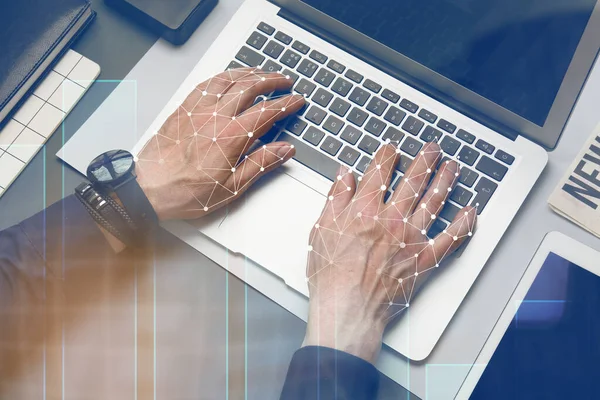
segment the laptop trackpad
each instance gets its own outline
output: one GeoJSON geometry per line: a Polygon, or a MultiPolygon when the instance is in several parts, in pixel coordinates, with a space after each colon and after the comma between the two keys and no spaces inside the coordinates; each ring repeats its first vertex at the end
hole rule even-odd
{"type": "Polygon", "coordinates": [[[228,214],[219,228],[221,237],[226,237],[227,247],[246,256],[263,267],[280,277],[291,287],[307,295],[307,288],[305,280],[305,272],[307,256],[307,248],[310,230],[319,217],[326,200],[324,196],[283,172],[276,171],[261,179],[239,199],[229,207],[228,214]]]}

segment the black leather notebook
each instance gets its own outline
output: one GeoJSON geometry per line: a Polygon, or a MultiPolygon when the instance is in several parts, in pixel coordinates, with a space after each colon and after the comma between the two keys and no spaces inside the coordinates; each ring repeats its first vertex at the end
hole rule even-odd
{"type": "Polygon", "coordinates": [[[37,82],[50,68],[68,48],[70,44],[95,16],[88,0],[28,0],[8,1],[0,0],[0,126],[17,107],[37,82]]]}

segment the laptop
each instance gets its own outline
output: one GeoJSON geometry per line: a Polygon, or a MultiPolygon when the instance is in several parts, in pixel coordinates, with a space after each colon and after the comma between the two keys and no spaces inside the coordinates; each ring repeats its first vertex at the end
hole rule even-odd
{"type": "Polygon", "coordinates": [[[298,292],[309,296],[305,275],[309,232],[319,217],[339,164],[349,168],[360,177],[377,149],[388,140],[397,144],[403,152],[391,185],[392,189],[425,143],[436,140],[447,158],[457,160],[462,166],[461,179],[429,234],[433,236],[444,229],[463,206],[478,204],[477,232],[463,251],[447,260],[411,302],[411,309],[389,327],[384,338],[386,345],[412,360],[425,360],[435,346],[546,165],[548,149],[555,147],[599,50],[600,7],[595,0],[539,1],[403,0],[246,0],[135,147],[138,151],[197,84],[225,70],[248,65],[284,74],[295,82],[292,91],[306,96],[308,104],[301,112],[276,126],[265,140],[287,140],[296,146],[296,158],[260,181],[239,200],[227,208],[191,223],[201,232],[231,251],[245,255],[298,292]]]}

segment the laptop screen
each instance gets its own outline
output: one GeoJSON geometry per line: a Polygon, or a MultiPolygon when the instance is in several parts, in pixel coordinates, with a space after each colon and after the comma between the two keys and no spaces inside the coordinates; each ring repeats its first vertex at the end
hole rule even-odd
{"type": "Polygon", "coordinates": [[[301,0],[305,3],[415,61],[539,126],[545,123],[574,54],[595,6],[595,0],[350,0],[301,0]]]}

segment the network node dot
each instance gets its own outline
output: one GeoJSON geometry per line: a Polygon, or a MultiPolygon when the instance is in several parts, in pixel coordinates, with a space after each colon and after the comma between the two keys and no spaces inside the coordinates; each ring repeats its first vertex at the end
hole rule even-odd
{"type": "Polygon", "coordinates": [[[267,78],[263,77],[262,76],[261,81],[265,82],[263,81],[266,81],[266,79],[267,78]]]}
{"type": "Polygon", "coordinates": [[[447,234],[447,230],[443,230],[443,233],[446,234],[447,234]]]}
{"type": "Polygon", "coordinates": [[[201,166],[197,166],[196,169],[198,171],[199,171],[203,168],[201,166]]]}
{"type": "Polygon", "coordinates": [[[419,194],[417,193],[415,193],[414,197],[417,198],[419,197],[419,194]]]}
{"type": "Polygon", "coordinates": [[[223,95],[219,93],[218,95],[217,93],[217,98],[221,98],[222,96],[223,95]]]}
{"type": "Polygon", "coordinates": [[[445,203],[445,201],[441,201],[441,205],[444,205],[445,203]]]}
{"type": "Polygon", "coordinates": [[[382,269],[380,268],[376,270],[377,275],[381,275],[382,273],[382,269]]]}
{"type": "Polygon", "coordinates": [[[409,302],[408,304],[407,302],[405,306],[408,308],[410,306],[409,302]]]}
{"type": "Polygon", "coordinates": [[[405,182],[409,182],[409,179],[407,178],[404,179],[405,182]]]}
{"type": "Polygon", "coordinates": [[[426,235],[426,231],[425,230],[421,230],[421,234],[424,235],[426,235]]]}
{"type": "Polygon", "coordinates": [[[392,306],[393,304],[393,303],[391,300],[388,304],[390,305],[388,306],[392,306]]]}
{"type": "Polygon", "coordinates": [[[422,155],[425,155],[425,153],[426,152],[422,151],[421,150],[420,155],[424,156],[422,155]]]}
{"type": "Polygon", "coordinates": [[[427,173],[431,173],[431,169],[429,167],[426,171],[427,173]]]}
{"type": "Polygon", "coordinates": [[[464,212],[464,215],[467,216],[468,216],[468,212],[464,212]]]}
{"type": "Polygon", "coordinates": [[[280,110],[283,112],[287,111],[286,110],[286,107],[284,107],[280,110]]]}
{"type": "Polygon", "coordinates": [[[452,190],[451,186],[450,188],[449,186],[447,189],[448,192],[451,192],[452,190]]]}
{"type": "Polygon", "coordinates": [[[253,137],[253,132],[248,132],[248,137],[251,137],[249,138],[253,137]]]}
{"type": "Polygon", "coordinates": [[[472,232],[468,232],[468,236],[470,237],[474,234],[472,232]]]}
{"type": "Polygon", "coordinates": [[[236,170],[234,166],[232,169],[231,167],[231,172],[235,172],[236,170]]]}
{"type": "Polygon", "coordinates": [[[305,282],[309,282],[309,278],[307,276],[305,279],[305,282]]]}
{"type": "Polygon", "coordinates": [[[263,145],[262,148],[265,149],[266,149],[266,145],[263,145]]]}
{"type": "Polygon", "coordinates": [[[262,109],[261,107],[261,112],[264,112],[265,110],[264,106],[262,109]]]}
{"type": "Polygon", "coordinates": [[[429,242],[429,244],[433,246],[435,243],[436,242],[432,239],[430,239],[429,242]]]}
{"type": "Polygon", "coordinates": [[[432,214],[431,217],[432,220],[435,220],[437,218],[435,214],[432,214]]]}
{"type": "Polygon", "coordinates": [[[205,206],[203,210],[206,212],[207,210],[208,212],[208,207],[205,206]]]}
{"type": "Polygon", "coordinates": [[[363,180],[363,177],[361,176],[359,176],[357,180],[359,181],[359,182],[363,180]]]}
{"type": "Polygon", "coordinates": [[[329,196],[329,200],[332,201],[334,200],[334,196],[329,196]]]}
{"type": "Polygon", "coordinates": [[[385,143],[387,144],[391,143],[391,141],[388,137],[386,140],[385,138],[385,143]]]}
{"type": "Polygon", "coordinates": [[[189,112],[187,113],[188,117],[191,117],[192,114],[193,113],[189,112]]]}
{"type": "Polygon", "coordinates": [[[420,274],[418,272],[415,272],[414,276],[416,277],[420,274]]]}
{"type": "Polygon", "coordinates": [[[377,166],[376,164],[376,169],[379,169],[377,170],[381,169],[381,165],[379,163],[377,166]]]}
{"type": "MultiPolygon", "coordinates": [[[[398,148],[396,148],[395,151],[397,154],[401,153],[401,150],[398,148]]],[[[388,139],[387,139],[388,141],[390,140],[388,139]]]]}
{"type": "Polygon", "coordinates": [[[138,162],[139,160],[137,156],[134,157],[134,162],[138,162]]]}
{"type": "Polygon", "coordinates": [[[478,203],[476,203],[476,207],[479,207],[480,204],[478,203]]]}
{"type": "Polygon", "coordinates": [[[217,116],[217,112],[213,112],[212,116],[213,115],[215,118],[217,116]]]}
{"type": "Polygon", "coordinates": [[[400,244],[400,248],[405,248],[406,247],[406,243],[402,242],[400,244]]]}
{"type": "Polygon", "coordinates": [[[351,191],[351,187],[347,187],[347,191],[351,191]]]}
{"type": "Polygon", "coordinates": [[[338,174],[337,179],[339,182],[342,178],[342,176],[340,175],[339,176],[338,174]]]}
{"type": "Polygon", "coordinates": [[[435,188],[434,191],[435,194],[439,193],[439,189],[437,188],[435,188]]]}
{"type": "Polygon", "coordinates": [[[388,188],[384,185],[381,185],[380,189],[383,191],[384,191],[388,188]]]}
{"type": "Polygon", "coordinates": [[[234,116],[233,115],[232,120],[236,120],[236,117],[234,116]]]}
{"type": "Polygon", "coordinates": [[[295,147],[293,144],[289,147],[292,149],[296,148],[295,147]]]}
{"type": "Polygon", "coordinates": [[[288,80],[291,78],[289,77],[291,76],[287,75],[284,77],[288,80]]]}
{"type": "Polygon", "coordinates": [[[179,145],[180,144],[180,140],[176,140],[176,144],[179,145]]]}
{"type": "Polygon", "coordinates": [[[207,94],[206,90],[205,92],[204,90],[202,93],[202,96],[206,96],[207,94]]]}
{"type": "Polygon", "coordinates": [[[193,136],[198,136],[198,132],[194,132],[193,136]]]}
{"type": "Polygon", "coordinates": [[[391,205],[394,206],[396,205],[396,202],[394,201],[392,201],[391,205]]]}
{"type": "Polygon", "coordinates": [[[406,223],[408,222],[408,219],[407,218],[403,218],[403,222],[406,223]]]}
{"type": "Polygon", "coordinates": [[[439,266],[439,264],[436,264],[435,267],[438,268],[439,266]]]}
{"type": "Polygon", "coordinates": [[[264,167],[261,167],[260,170],[260,172],[264,172],[265,171],[264,167]]]}
{"type": "Polygon", "coordinates": [[[244,90],[242,90],[241,89],[240,94],[243,94],[244,92],[244,90]]]}
{"type": "Polygon", "coordinates": [[[310,246],[309,244],[308,249],[309,252],[313,250],[313,248],[311,244],[310,246]]]}
{"type": "Polygon", "coordinates": [[[459,175],[458,171],[457,173],[456,171],[455,176],[458,177],[459,175]]]}
{"type": "Polygon", "coordinates": [[[236,191],[235,190],[234,195],[238,195],[238,192],[236,191]]]}
{"type": "Polygon", "coordinates": [[[457,241],[458,239],[457,235],[456,237],[455,235],[453,238],[453,241],[457,241]]]}
{"type": "Polygon", "coordinates": [[[358,212],[357,215],[357,217],[360,217],[358,218],[362,217],[362,213],[360,212],[358,212]]]}
{"type": "Polygon", "coordinates": [[[426,203],[422,203],[421,206],[422,209],[426,209],[427,207],[426,203]]]}
{"type": "Polygon", "coordinates": [[[376,222],[379,218],[377,215],[373,217],[376,222]]]}
{"type": "Polygon", "coordinates": [[[214,136],[212,139],[213,142],[216,142],[217,140],[216,136],[215,138],[214,136]]]}
{"type": "Polygon", "coordinates": [[[398,283],[400,283],[400,285],[403,281],[403,279],[402,278],[398,278],[398,283]]]}
{"type": "Polygon", "coordinates": [[[320,225],[317,223],[316,225],[315,223],[315,228],[318,229],[319,229],[320,225]]]}
{"type": "Polygon", "coordinates": [[[159,164],[163,164],[164,163],[164,159],[160,159],[159,162],[159,164]]]}

